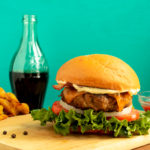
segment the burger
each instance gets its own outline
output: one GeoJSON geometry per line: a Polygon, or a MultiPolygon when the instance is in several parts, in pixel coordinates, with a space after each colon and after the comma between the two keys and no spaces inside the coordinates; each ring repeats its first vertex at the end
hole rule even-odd
{"type": "Polygon", "coordinates": [[[133,135],[138,135],[147,134],[150,127],[150,113],[149,111],[141,113],[133,107],[132,102],[132,97],[138,93],[140,89],[140,85],[139,80],[135,72],[130,66],[120,59],[116,57],[108,55],[100,54],[94,54],[92,55],[80,56],[72,59],[67,62],[61,66],[57,73],[56,78],[57,85],[52,86],[57,90],[61,90],[61,95],[60,93],[61,101],[55,101],[52,106],[48,110],[44,108],[32,111],[31,114],[34,120],[41,120],[41,125],[45,125],[48,122],[53,122],[53,126],[57,134],[58,133],[64,135],[74,132],[85,134],[89,133],[106,134],[112,135],[116,137],[120,136],[129,137],[133,135]]]}

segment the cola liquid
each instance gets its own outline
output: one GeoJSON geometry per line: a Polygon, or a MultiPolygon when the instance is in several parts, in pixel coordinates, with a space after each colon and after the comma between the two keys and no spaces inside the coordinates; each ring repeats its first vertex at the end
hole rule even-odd
{"type": "Polygon", "coordinates": [[[28,104],[30,108],[30,110],[36,109],[40,109],[42,107],[46,91],[46,89],[48,81],[48,74],[47,72],[39,73],[28,73],[14,72],[10,72],[10,79],[11,85],[13,92],[17,97],[20,102],[23,103],[23,102],[28,104]]]}

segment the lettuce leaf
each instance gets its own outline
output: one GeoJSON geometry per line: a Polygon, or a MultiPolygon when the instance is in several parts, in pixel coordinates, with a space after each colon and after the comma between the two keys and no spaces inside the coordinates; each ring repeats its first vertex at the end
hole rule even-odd
{"type": "Polygon", "coordinates": [[[66,112],[62,110],[59,114],[58,116],[53,113],[50,106],[48,110],[44,109],[44,108],[31,111],[32,118],[35,120],[39,120],[41,123],[41,125],[46,125],[47,122],[54,122],[54,128],[55,132],[59,134],[66,135],[70,133],[72,131],[77,131],[80,129],[82,134],[89,130],[101,130],[105,132],[105,133],[109,131],[109,132],[113,133],[114,137],[118,137],[121,136],[126,137],[130,137],[134,135],[141,135],[148,134],[148,130],[150,129],[150,111],[145,112],[140,114],[140,118],[138,120],[129,122],[126,120],[118,120],[117,118],[113,117],[107,121],[106,117],[103,112],[95,112],[91,109],[87,110],[85,110],[83,114],[76,113],[74,110],[70,110],[67,114],[66,112]]]}
{"type": "Polygon", "coordinates": [[[41,125],[43,126],[46,125],[47,122],[51,122],[55,120],[56,116],[53,112],[49,106],[49,108],[47,111],[45,108],[32,110],[31,112],[31,116],[32,116],[34,120],[40,120],[41,121],[41,125]]]}

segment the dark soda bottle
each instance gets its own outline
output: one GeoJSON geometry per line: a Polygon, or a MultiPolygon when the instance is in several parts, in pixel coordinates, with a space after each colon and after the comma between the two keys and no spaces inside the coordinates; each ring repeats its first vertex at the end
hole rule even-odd
{"type": "Polygon", "coordinates": [[[45,95],[48,82],[49,74],[49,70],[48,65],[43,53],[40,48],[38,43],[36,29],[36,17],[33,15],[24,15],[23,21],[24,23],[24,28],[22,41],[19,49],[16,53],[13,58],[10,66],[10,70],[9,74],[12,90],[16,95],[20,102],[24,102],[28,104],[30,108],[30,110],[37,109],[42,107],[45,95]]]}

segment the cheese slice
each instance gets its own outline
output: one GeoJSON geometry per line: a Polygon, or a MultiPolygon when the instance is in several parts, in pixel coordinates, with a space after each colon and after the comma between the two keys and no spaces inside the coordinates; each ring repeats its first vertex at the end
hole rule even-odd
{"type": "Polygon", "coordinates": [[[67,103],[71,103],[75,97],[79,96],[85,93],[86,92],[78,92],[74,89],[72,89],[65,87],[65,90],[63,90],[63,95],[65,99],[67,102],[67,103]]]}
{"type": "MultiPolygon", "coordinates": [[[[136,95],[137,93],[140,89],[138,89],[124,90],[123,91],[117,90],[106,89],[96,88],[92,87],[80,86],[76,84],[72,84],[75,89],[79,92],[86,92],[94,94],[110,94],[121,93],[128,92],[132,95],[136,95]]],[[[65,84],[68,82],[64,81],[58,81],[57,79],[57,83],[60,84],[65,84]]]]}
{"type": "Polygon", "coordinates": [[[114,94],[107,94],[110,96],[116,99],[118,107],[118,110],[119,112],[123,110],[124,107],[130,103],[131,105],[132,103],[132,96],[128,93],[121,93],[117,94],[118,93],[114,94]]]}

